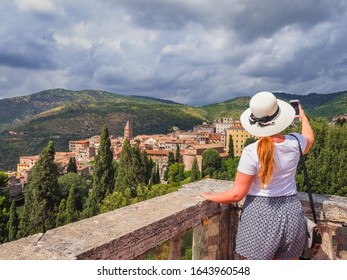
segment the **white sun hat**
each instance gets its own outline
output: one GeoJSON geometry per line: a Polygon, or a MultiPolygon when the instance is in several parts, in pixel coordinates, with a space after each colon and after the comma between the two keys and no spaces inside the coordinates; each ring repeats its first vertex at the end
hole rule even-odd
{"type": "Polygon", "coordinates": [[[251,98],[249,108],[243,112],[240,118],[241,123],[245,130],[249,132],[252,135],[262,137],[274,135],[281,132],[291,124],[295,117],[295,111],[293,107],[288,103],[284,101],[278,99],[270,92],[263,91],[256,94],[251,98]]]}

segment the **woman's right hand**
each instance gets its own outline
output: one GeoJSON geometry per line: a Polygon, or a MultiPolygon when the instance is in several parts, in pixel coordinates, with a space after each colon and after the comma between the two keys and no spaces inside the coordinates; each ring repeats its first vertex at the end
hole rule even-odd
{"type": "Polygon", "coordinates": [[[313,144],[315,139],[313,131],[306,115],[300,104],[299,105],[299,115],[300,113],[299,119],[302,124],[301,134],[306,138],[307,142],[307,144],[305,150],[302,152],[305,154],[309,151],[313,144]]]}
{"type": "Polygon", "coordinates": [[[304,121],[302,120],[306,118],[307,120],[307,117],[300,103],[299,106],[299,118],[300,122],[304,121]]]}

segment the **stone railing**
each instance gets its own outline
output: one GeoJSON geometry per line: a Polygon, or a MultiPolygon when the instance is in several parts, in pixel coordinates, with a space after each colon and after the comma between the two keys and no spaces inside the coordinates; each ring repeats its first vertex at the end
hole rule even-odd
{"type": "MultiPolygon", "coordinates": [[[[43,234],[37,234],[15,241],[0,245],[0,259],[12,260],[19,259],[139,259],[148,251],[164,241],[170,240],[170,252],[169,259],[180,259],[180,238],[188,229],[193,229],[193,238],[192,251],[193,259],[212,259],[216,260],[229,259],[238,259],[234,249],[236,231],[242,202],[228,205],[222,205],[204,200],[200,195],[204,191],[219,192],[232,187],[232,182],[209,179],[185,185],[178,191],[135,204],[87,219],[50,230],[43,234]]],[[[336,259],[334,235],[337,228],[347,224],[347,197],[313,195],[319,219],[322,226],[324,243],[316,258],[322,259],[336,259]]],[[[300,193],[300,198],[308,215],[310,210],[306,193],[300,193]]]]}

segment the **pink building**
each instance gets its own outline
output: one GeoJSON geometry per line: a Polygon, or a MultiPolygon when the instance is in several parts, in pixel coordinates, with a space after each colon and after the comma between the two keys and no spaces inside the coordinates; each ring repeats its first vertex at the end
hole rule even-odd
{"type": "Polygon", "coordinates": [[[224,151],[224,145],[218,144],[206,144],[204,145],[193,145],[186,147],[185,151],[183,155],[183,161],[186,170],[191,170],[193,163],[195,158],[197,158],[197,162],[199,167],[200,172],[202,169],[202,155],[205,150],[209,148],[216,149],[222,158],[227,158],[227,154],[224,151]]]}

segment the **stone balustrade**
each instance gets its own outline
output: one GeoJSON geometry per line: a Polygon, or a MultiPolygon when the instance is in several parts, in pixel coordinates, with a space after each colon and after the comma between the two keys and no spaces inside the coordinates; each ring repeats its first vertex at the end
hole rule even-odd
{"type": "MultiPolygon", "coordinates": [[[[203,200],[200,194],[207,191],[220,192],[232,187],[232,182],[208,179],[185,185],[178,191],[135,204],[50,230],[45,233],[41,233],[0,245],[0,259],[14,260],[21,259],[68,259],[126,259],[139,259],[149,250],[166,240],[171,240],[170,254],[169,259],[180,259],[180,238],[188,229],[193,229],[193,238],[192,251],[193,259],[239,259],[234,250],[236,231],[242,202],[228,205],[223,205],[203,200]]],[[[314,195],[314,199],[318,217],[323,230],[323,246],[316,258],[321,259],[337,259],[335,251],[334,236],[336,229],[347,225],[347,198],[335,196],[314,195]]],[[[300,199],[303,203],[306,214],[310,216],[310,209],[307,194],[299,193],[300,199]]]]}

